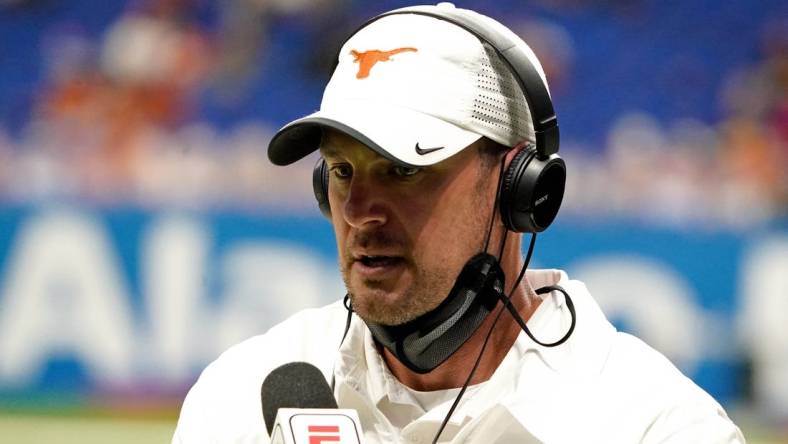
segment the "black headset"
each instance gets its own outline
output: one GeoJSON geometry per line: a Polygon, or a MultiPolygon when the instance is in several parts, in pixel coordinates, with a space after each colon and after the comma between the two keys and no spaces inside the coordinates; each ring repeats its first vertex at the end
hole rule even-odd
{"type": "MultiPolygon", "coordinates": [[[[564,194],[566,178],[566,164],[557,153],[559,149],[559,129],[552,102],[545,83],[525,52],[508,36],[482,22],[476,17],[462,10],[445,8],[438,6],[416,6],[389,11],[370,19],[350,35],[346,41],[369,24],[383,17],[401,14],[414,14],[427,16],[453,23],[474,35],[481,41],[490,45],[511,70],[528,104],[535,134],[535,144],[528,143],[517,153],[504,173],[499,194],[499,210],[504,224],[510,231],[522,233],[534,233],[544,231],[554,220],[559,210],[564,194]]],[[[323,215],[330,219],[331,211],[328,196],[329,174],[327,164],[321,156],[313,170],[313,187],[316,200],[323,215]]],[[[338,56],[334,68],[338,64],[338,56]]]]}

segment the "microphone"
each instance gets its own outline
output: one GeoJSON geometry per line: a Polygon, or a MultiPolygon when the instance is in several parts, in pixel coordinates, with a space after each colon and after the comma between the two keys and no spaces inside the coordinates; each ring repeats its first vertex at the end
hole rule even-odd
{"type": "Polygon", "coordinates": [[[314,365],[304,362],[291,362],[283,365],[273,370],[265,379],[261,388],[261,397],[264,421],[272,443],[295,444],[338,441],[344,443],[361,443],[361,427],[357,412],[351,409],[339,409],[330,387],[320,371],[314,365]]]}
{"type": "Polygon", "coordinates": [[[265,379],[261,388],[261,397],[264,419],[268,433],[271,434],[277,413],[280,408],[297,408],[338,409],[337,404],[332,392],[319,369],[313,365],[305,362],[291,362],[283,365],[273,370],[265,379]]]}

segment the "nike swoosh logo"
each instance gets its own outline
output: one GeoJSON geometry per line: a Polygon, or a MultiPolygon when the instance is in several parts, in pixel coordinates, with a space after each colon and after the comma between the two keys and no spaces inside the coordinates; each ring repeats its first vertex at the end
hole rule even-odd
{"type": "Polygon", "coordinates": [[[420,147],[418,142],[417,141],[415,148],[416,153],[420,155],[425,155],[442,149],[446,147],[443,146],[430,148],[422,148],[420,147]]]}

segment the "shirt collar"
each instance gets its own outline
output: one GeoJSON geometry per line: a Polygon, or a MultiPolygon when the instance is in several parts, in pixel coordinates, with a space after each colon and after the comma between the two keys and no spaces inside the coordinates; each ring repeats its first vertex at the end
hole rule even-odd
{"type": "MultiPolygon", "coordinates": [[[[606,319],[581,282],[569,280],[565,272],[558,270],[528,270],[526,275],[534,290],[549,285],[558,285],[564,288],[573,300],[579,318],[574,332],[567,342],[557,347],[545,347],[535,343],[523,331],[489,381],[471,398],[463,401],[452,417],[452,423],[459,424],[483,410],[490,407],[491,403],[485,393],[516,393],[520,378],[528,379],[528,375],[520,371],[525,359],[540,359],[555,372],[573,371],[578,370],[600,372],[611,343],[609,339],[615,331],[606,319]],[[572,360],[583,359],[584,365],[572,365],[572,360]],[[610,335],[605,337],[605,328],[610,335]]],[[[338,382],[346,384],[359,393],[364,393],[375,406],[385,399],[393,403],[416,404],[415,400],[391,373],[377,349],[370,331],[361,319],[354,316],[346,339],[340,348],[338,361],[335,367],[335,374],[338,382]]],[[[527,323],[533,335],[542,342],[553,342],[565,334],[571,323],[571,317],[562,293],[555,291],[543,295],[542,301],[527,323]]],[[[425,418],[434,416],[441,421],[451,404],[447,403],[427,413],[425,418]]]]}
{"type": "MultiPolygon", "coordinates": [[[[564,289],[572,300],[575,309],[576,323],[573,333],[565,343],[555,347],[545,347],[536,343],[522,332],[514,347],[521,346],[523,355],[529,350],[534,350],[552,370],[563,373],[574,373],[578,372],[597,373],[601,371],[611,346],[615,329],[606,318],[582,282],[569,279],[565,272],[560,270],[534,270],[527,273],[529,281],[534,289],[550,285],[556,285],[564,289]]],[[[527,323],[533,335],[542,342],[549,343],[562,338],[570,328],[572,320],[564,294],[558,291],[554,291],[544,294],[540,305],[527,323]]]]}

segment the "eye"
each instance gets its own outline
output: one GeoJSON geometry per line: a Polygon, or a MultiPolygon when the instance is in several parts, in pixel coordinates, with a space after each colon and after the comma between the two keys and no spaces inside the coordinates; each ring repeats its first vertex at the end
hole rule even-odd
{"type": "Polygon", "coordinates": [[[392,167],[393,174],[400,177],[409,177],[413,176],[418,173],[422,170],[422,168],[416,167],[396,165],[392,167]]]}
{"type": "Polygon", "coordinates": [[[345,164],[338,164],[330,167],[329,169],[332,174],[336,177],[342,179],[350,178],[352,175],[352,169],[349,165],[345,164]]]}

